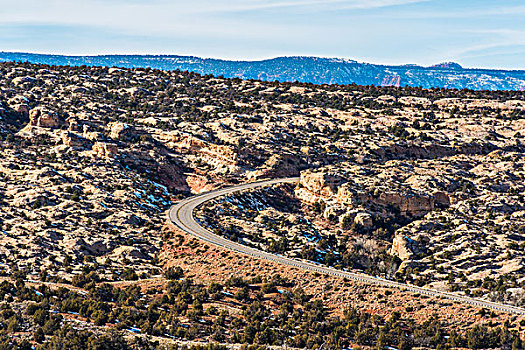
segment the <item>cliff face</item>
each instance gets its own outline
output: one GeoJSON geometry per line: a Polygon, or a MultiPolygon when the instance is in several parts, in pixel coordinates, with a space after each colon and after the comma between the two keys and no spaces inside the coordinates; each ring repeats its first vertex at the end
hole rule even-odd
{"type": "Polygon", "coordinates": [[[328,200],[335,196],[338,192],[339,186],[345,182],[345,179],[335,173],[325,172],[319,172],[305,171],[301,173],[299,185],[296,191],[297,197],[308,203],[313,203],[328,200]]]}
{"type": "Polygon", "coordinates": [[[394,160],[365,164],[345,163],[302,172],[295,194],[304,203],[314,204],[323,208],[323,219],[338,223],[340,230],[349,235],[364,234],[384,240],[389,246],[388,253],[402,259],[399,273],[405,273],[408,266],[416,266],[423,271],[436,269],[435,259],[440,259],[440,266],[456,273],[463,273],[476,279],[482,279],[489,275],[503,275],[523,271],[523,257],[515,252],[506,256],[508,247],[521,248],[521,240],[515,232],[523,232],[525,226],[523,196],[519,192],[523,187],[522,180],[524,176],[523,155],[510,146],[508,152],[504,147],[489,153],[477,151],[431,159],[394,160]],[[384,229],[391,235],[384,235],[384,229]]]}
{"type": "MultiPolygon", "coordinates": [[[[382,174],[374,176],[363,176],[363,169],[366,173],[370,168],[353,165],[349,165],[343,175],[329,170],[323,171],[302,171],[300,178],[300,182],[295,191],[298,198],[307,203],[323,202],[328,206],[337,206],[342,205],[350,210],[361,207],[372,208],[377,211],[378,215],[385,211],[394,211],[405,217],[419,217],[435,209],[436,205],[447,206],[450,202],[449,195],[445,192],[419,186],[412,187],[409,182],[401,182],[394,178],[388,178],[388,173],[393,167],[385,167],[382,174]],[[377,180],[382,177],[382,181],[377,180]]],[[[414,180],[407,176],[406,180],[414,180]]]]}

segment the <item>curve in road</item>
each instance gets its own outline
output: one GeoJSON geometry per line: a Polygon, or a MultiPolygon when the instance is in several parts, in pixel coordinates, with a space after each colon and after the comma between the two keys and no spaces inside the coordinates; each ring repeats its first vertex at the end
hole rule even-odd
{"type": "Polygon", "coordinates": [[[292,259],[249,247],[229,240],[213,233],[201,226],[194,217],[194,211],[202,204],[215,198],[244,190],[284,183],[296,183],[300,178],[284,178],[282,179],[264,180],[216,190],[185,199],[170,208],[168,212],[168,218],[170,222],[183,231],[199,239],[220,247],[257,258],[301,269],[353,280],[365,283],[396,288],[435,297],[439,297],[454,301],[507,313],[520,314],[525,315],[525,309],[509,305],[487,301],[411,285],[388,280],[369,275],[344,271],[313,263],[292,259]]]}

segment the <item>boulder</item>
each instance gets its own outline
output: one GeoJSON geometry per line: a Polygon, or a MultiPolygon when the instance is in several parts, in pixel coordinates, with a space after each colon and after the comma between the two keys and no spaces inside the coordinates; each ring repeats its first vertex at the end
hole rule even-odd
{"type": "Polygon", "coordinates": [[[26,76],[22,77],[17,77],[11,80],[12,84],[16,85],[20,85],[26,83],[34,82],[36,79],[32,77],[26,76]]]}
{"type": "Polygon", "coordinates": [[[30,114],[29,113],[30,108],[29,105],[23,103],[21,104],[17,104],[12,106],[13,110],[19,113],[26,115],[30,114]]]}
{"type": "Polygon", "coordinates": [[[345,211],[345,207],[341,206],[327,206],[324,211],[323,213],[323,217],[326,219],[331,220],[341,216],[345,211]]]}
{"type": "Polygon", "coordinates": [[[30,125],[45,128],[57,128],[61,125],[61,121],[58,115],[51,111],[42,107],[38,107],[33,109],[29,112],[30,125]]]}
{"type": "Polygon", "coordinates": [[[90,254],[98,256],[103,255],[104,255],[108,252],[108,248],[106,244],[102,241],[97,241],[93,243],[87,246],[86,245],[87,250],[90,254]]]}
{"type": "Polygon", "coordinates": [[[78,132],[82,131],[80,127],[80,125],[78,119],[74,117],[71,117],[67,118],[66,122],[68,126],[68,131],[76,131],[78,132]]]}
{"type": "Polygon", "coordinates": [[[391,255],[397,256],[402,260],[404,261],[412,259],[413,255],[414,255],[412,251],[409,246],[410,246],[408,240],[405,236],[397,234],[394,238],[390,252],[391,255]]]}
{"type": "Polygon", "coordinates": [[[151,255],[150,257],[148,253],[142,251],[142,250],[132,246],[121,246],[115,249],[114,249],[112,253],[111,252],[111,257],[118,260],[123,259],[135,260],[136,259],[147,260],[151,259],[151,255]]]}
{"type": "Polygon", "coordinates": [[[409,215],[416,216],[422,216],[434,209],[435,205],[434,197],[423,194],[415,193],[405,193],[388,192],[380,194],[378,198],[371,197],[370,200],[377,204],[387,207],[393,205],[400,210],[401,215],[405,216],[409,215]]]}
{"type": "Polygon", "coordinates": [[[46,166],[34,171],[33,170],[30,177],[28,178],[32,181],[37,181],[40,179],[54,176],[58,175],[57,171],[53,169],[53,168],[49,166],[46,166]]]}
{"type": "Polygon", "coordinates": [[[110,130],[110,132],[109,136],[111,139],[118,140],[123,140],[128,139],[134,135],[135,133],[131,126],[127,124],[120,122],[114,122],[107,125],[110,130]]]}
{"type": "Polygon", "coordinates": [[[32,207],[36,205],[41,206],[47,205],[51,196],[53,196],[49,192],[37,189],[33,189],[21,192],[20,192],[15,195],[12,202],[12,205],[18,207],[32,207]]]}
{"type": "Polygon", "coordinates": [[[96,141],[92,148],[92,150],[93,154],[97,157],[102,158],[112,158],[116,157],[118,153],[118,149],[117,145],[112,143],[102,142],[96,141]]]}
{"type": "Polygon", "coordinates": [[[132,96],[149,95],[150,95],[153,93],[143,88],[137,87],[133,87],[131,88],[123,89],[132,96]]]}
{"type": "Polygon", "coordinates": [[[336,194],[338,186],[340,186],[345,180],[344,178],[334,173],[326,172],[310,172],[302,172],[300,178],[300,184],[310,191],[321,196],[326,197],[330,197],[336,194]]]}
{"type": "Polygon", "coordinates": [[[101,141],[105,139],[104,135],[102,133],[94,131],[90,131],[90,129],[88,125],[83,125],[83,137],[86,139],[93,141],[101,141]]]}
{"type": "Polygon", "coordinates": [[[305,167],[306,163],[303,159],[295,155],[287,154],[274,154],[265,162],[264,166],[263,177],[284,177],[295,176],[299,175],[300,170],[305,167]]]}
{"type": "Polygon", "coordinates": [[[91,143],[90,141],[80,136],[75,133],[68,131],[61,133],[61,135],[62,143],[68,147],[75,148],[84,148],[88,147],[91,143]]]}
{"type": "Polygon", "coordinates": [[[451,204],[451,199],[448,193],[441,191],[437,191],[439,192],[435,192],[433,196],[436,205],[442,208],[448,208],[451,204]]]}
{"type": "Polygon", "coordinates": [[[100,256],[105,254],[108,252],[108,248],[106,244],[100,240],[92,243],[91,244],[85,241],[82,237],[70,236],[65,238],[63,242],[64,246],[70,250],[75,252],[79,252],[85,255],[91,255],[100,256]]]}
{"type": "Polygon", "coordinates": [[[140,226],[144,223],[144,219],[143,219],[132,213],[126,212],[117,212],[105,218],[103,221],[111,224],[115,226],[119,226],[124,227],[130,225],[136,227],[140,226]]]}
{"type": "Polygon", "coordinates": [[[369,213],[365,212],[359,212],[355,215],[354,222],[355,224],[363,227],[368,228],[372,226],[373,225],[373,221],[372,217],[369,213]]]}

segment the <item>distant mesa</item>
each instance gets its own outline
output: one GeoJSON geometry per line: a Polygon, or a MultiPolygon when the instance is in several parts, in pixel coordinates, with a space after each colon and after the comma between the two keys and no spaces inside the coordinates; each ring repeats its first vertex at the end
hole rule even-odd
{"type": "MultiPolygon", "coordinates": [[[[517,91],[525,87],[525,70],[501,70],[477,68],[464,69],[460,64],[453,62],[446,62],[427,67],[415,65],[388,65],[368,63],[360,63],[350,59],[297,56],[279,57],[256,61],[236,61],[172,55],[111,55],[89,56],[70,56],[4,52],[0,52],[0,62],[17,61],[54,65],[119,67],[120,68],[145,68],[188,71],[206,75],[222,76],[226,78],[255,79],[268,81],[295,82],[319,84],[351,84],[401,87],[408,86],[426,88],[439,88],[481,90],[506,90],[517,91]]],[[[13,80],[13,84],[32,84],[28,77],[18,77],[13,80]]],[[[148,93],[144,91],[135,93],[148,93]]]]}
{"type": "Polygon", "coordinates": [[[442,62],[444,63],[437,64],[429,67],[429,68],[446,69],[462,70],[463,68],[460,64],[453,62],[442,62]]]}

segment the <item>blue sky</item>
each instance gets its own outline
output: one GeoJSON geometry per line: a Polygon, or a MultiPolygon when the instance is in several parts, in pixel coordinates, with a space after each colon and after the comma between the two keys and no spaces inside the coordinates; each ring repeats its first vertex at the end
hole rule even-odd
{"type": "Polygon", "coordinates": [[[15,51],[69,54],[149,53],[158,54],[175,54],[234,59],[258,59],[286,55],[304,55],[351,58],[359,61],[389,64],[415,63],[429,65],[445,61],[454,61],[468,67],[525,69],[525,0],[518,0],[252,0],[27,0],[11,1],[0,0],[0,51],[15,51]]]}

